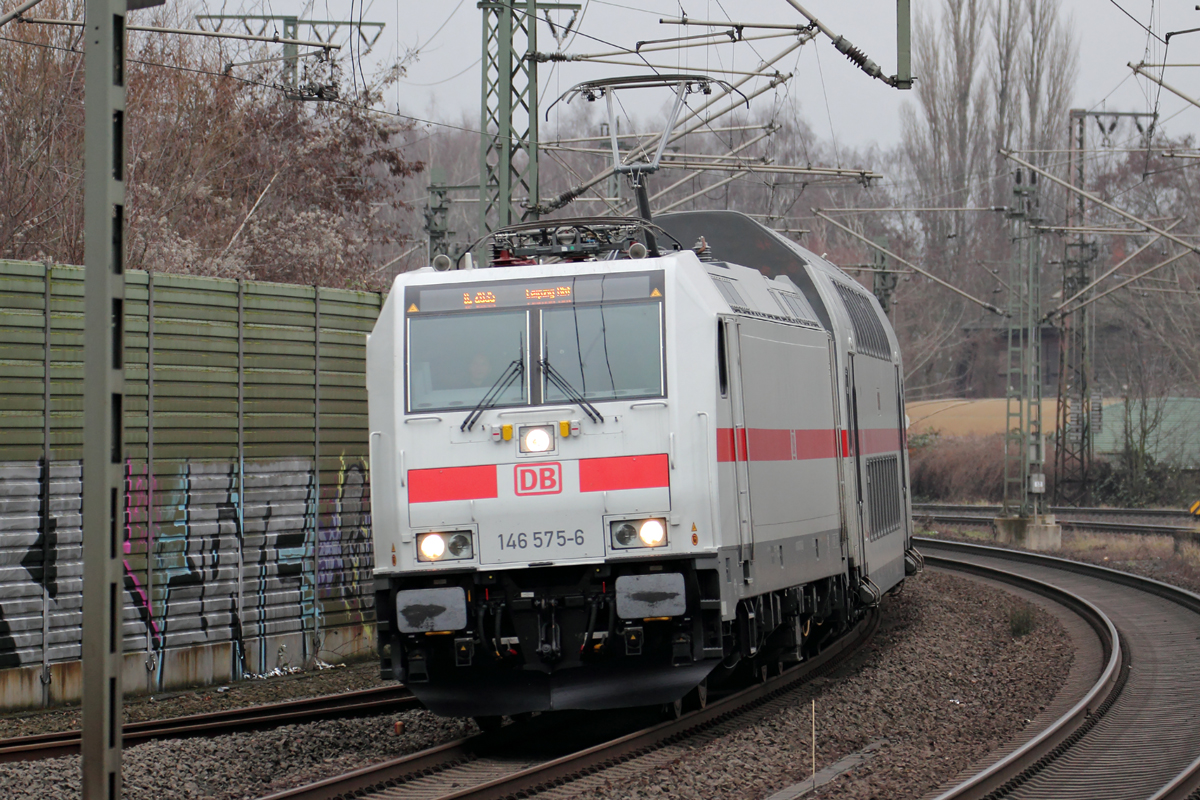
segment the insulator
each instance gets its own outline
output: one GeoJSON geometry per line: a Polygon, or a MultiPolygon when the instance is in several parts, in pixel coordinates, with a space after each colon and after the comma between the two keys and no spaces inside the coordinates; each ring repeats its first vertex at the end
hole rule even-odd
{"type": "Polygon", "coordinates": [[[856,47],[851,46],[845,53],[846,57],[851,61],[860,66],[863,66],[866,60],[865,53],[856,47]]]}

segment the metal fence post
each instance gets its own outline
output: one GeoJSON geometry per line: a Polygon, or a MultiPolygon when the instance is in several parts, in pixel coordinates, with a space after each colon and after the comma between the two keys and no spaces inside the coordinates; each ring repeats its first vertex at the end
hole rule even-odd
{"type": "Polygon", "coordinates": [[[317,659],[322,643],[319,625],[320,619],[319,609],[320,563],[321,533],[320,532],[321,472],[320,457],[320,366],[321,324],[320,291],[319,285],[314,285],[314,490],[315,494],[314,517],[313,623],[313,658],[317,659]]]}
{"type": "Polygon", "coordinates": [[[244,366],[245,284],[243,278],[238,278],[237,357],[237,449],[238,471],[237,530],[237,601],[236,612],[238,640],[236,644],[238,655],[234,666],[238,673],[233,677],[240,680],[248,671],[243,624],[244,616],[244,587],[245,531],[244,527],[245,503],[244,410],[245,371],[244,366]]]}
{"type": "Polygon", "coordinates": [[[53,553],[51,536],[56,526],[51,509],[52,494],[51,485],[51,363],[52,359],[51,342],[52,330],[51,311],[52,285],[51,281],[52,265],[47,261],[44,276],[44,351],[43,410],[43,450],[40,523],[42,540],[42,669],[40,677],[42,688],[42,706],[48,706],[50,702],[51,671],[48,648],[50,602],[49,583],[52,578],[50,565],[53,553]]]}
{"type": "Polygon", "coordinates": [[[146,459],[147,485],[146,548],[146,591],[147,615],[146,646],[147,654],[145,665],[147,671],[148,691],[153,692],[158,688],[158,657],[155,650],[153,635],[155,620],[153,604],[155,557],[155,490],[154,453],[154,378],[155,374],[154,351],[154,273],[148,269],[147,274],[147,455],[146,459]]]}

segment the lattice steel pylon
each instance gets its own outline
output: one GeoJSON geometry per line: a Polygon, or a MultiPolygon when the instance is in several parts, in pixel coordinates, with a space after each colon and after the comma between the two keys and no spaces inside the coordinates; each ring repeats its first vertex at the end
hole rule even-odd
{"type": "Polygon", "coordinates": [[[534,0],[499,0],[477,4],[483,12],[479,235],[516,222],[538,219],[538,135],[537,12],[543,10],[577,10],[581,7],[573,4],[539,3],[534,0]]]}
{"type": "MultiPolygon", "coordinates": [[[[332,43],[343,27],[355,30],[359,38],[359,57],[369,52],[378,41],[386,23],[368,21],[301,19],[295,16],[281,15],[223,14],[197,14],[196,21],[215,23],[214,30],[220,30],[226,21],[241,23],[246,33],[263,36],[271,31],[285,39],[298,39],[301,27],[307,28],[309,37],[319,41],[332,43]],[[282,32],[276,27],[277,23],[282,32]]],[[[285,43],[283,47],[283,67],[280,73],[280,78],[283,85],[294,90],[300,88],[298,67],[299,53],[297,45],[285,43]]]]}
{"type": "Polygon", "coordinates": [[[1014,255],[1008,305],[1005,454],[1004,516],[1037,519],[1045,513],[1044,440],[1041,415],[1042,405],[1042,373],[1040,259],[1039,235],[1032,229],[1038,222],[1038,191],[1035,183],[1024,184],[1018,169],[1013,189],[1014,198],[1009,217],[1013,222],[1014,255]]]}
{"type": "MultiPolygon", "coordinates": [[[[1059,328],[1059,374],[1056,415],[1054,500],[1057,505],[1080,505],[1086,502],[1089,492],[1089,475],[1092,459],[1093,431],[1091,422],[1093,377],[1091,360],[1094,341],[1094,320],[1088,305],[1062,316],[1059,328]]],[[[1066,243],[1063,262],[1063,299],[1069,298],[1091,285],[1094,262],[1097,256],[1097,247],[1081,230],[1073,240],[1066,243]]],[[[1072,186],[1083,189],[1085,180],[1085,160],[1087,111],[1071,109],[1069,119],[1069,145],[1068,178],[1072,186]]],[[[1085,226],[1086,202],[1083,194],[1075,193],[1067,205],[1066,226],[1081,228],[1085,226]]],[[[1093,292],[1088,291],[1079,300],[1087,300],[1093,292]]]]}
{"type": "Polygon", "coordinates": [[[893,299],[898,283],[898,275],[890,267],[890,260],[886,252],[889,243],[887,237],[873,237],[873,241],[879,247],[871,249],[870,255],[873,268],[873,292],[880,304],[885,316],[890,316],[894,304],[893,299]]]}
{"type": "MultiPolygon", "coordinates": [[[[1054,499],[1055,505],[1078,506],[1091,503],[1090,484],[1095,435],[1099,432],[1102,414],[1102,395],[1094,373],[1095,319],[1089,301],[1096,292],[1091,286],[1099,248],[1082,229],[1086,228],[1086,199],[1082,193],[1074,191],[1067,205],[1066,227],[1080,229],[1073,240],[1066,242],[1063,263],[1063,299],[1075,298],[1082,307],[1062,314],[1059,323],[1060,344],[1055,443],[1055,478],[1054,499]]],[[[1157,118],[1155,113],[1073,110],[1069,112],[1068,180],[1073,188],[1086,189],[1086,125],[1088,118],[1096,118],[1103,142],[1107,142],[1121,118],[1132,118],[1142,135],[1149,135],[1136,119],[1146,117],[1151,120],[1150,133],[1157,118]]]]}

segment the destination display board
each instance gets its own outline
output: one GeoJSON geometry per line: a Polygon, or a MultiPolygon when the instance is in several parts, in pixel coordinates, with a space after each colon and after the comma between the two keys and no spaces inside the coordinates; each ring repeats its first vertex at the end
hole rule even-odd
{"type": "Polygon", "coordinates": [[[452,286],[410,286],[406,288],[405,302],[406,314],[417,314],[586,303],[663,298],[664,280],[662,271],[571,276],[541,279],[478,281],[460,283],[452,286]]]}

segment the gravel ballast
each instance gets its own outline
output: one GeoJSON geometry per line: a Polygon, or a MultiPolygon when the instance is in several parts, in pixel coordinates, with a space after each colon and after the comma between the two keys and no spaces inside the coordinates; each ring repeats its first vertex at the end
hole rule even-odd
{"type": "MultiPolygon", "coordinates": [[[[201,688],[153,695],[132,695],[127,697],[123,710],[125,722],[136,722],[207,713],[360,690],[385,685],[379,678],[379,663],[373,659],[349,664],[201,688]]],[[[80,728],[80,709],[77,704],[44,710],[13,712],[0,716],[0,738],[74,730],[80,728]]]]}
{"type": "MultiPolygon", "coordinates": [[[[812,700],[816,702],[817,770],[883,739],[868,762],[806,796],[853,798],[920,796],[1007,740],[1053,698],[1072,662],[1071,642],[1053,615],[997,589],[931,571],[909,580],[903,594],[885,599],[881,628],[870,648],[834,674],[744,717],[720,736],[688,740],[642,765],[598,775],[567,788],[567,795],[600,798],[764,798],[810,776],[811,769],[812,700]],[[1033,630],[1016,638],[1012,631],[1012,612],[1029,611],[1033,630]]],[[[125,749],[124,762],[125,798],[251,798],[409,753],[476,732],[471,720],[438,718],[422,710],[352,720],[328,721],[215,738],[152,742],[125,749]]],[[[11,797],[78,798],[78,757],[66,757],[39,762],[0,764],[0,783],[11,797]]],[[[187,693],[186,704],[235,703],[243,689],[274,694],[257,702],[282,699],[276,686],[304,687],[310,695],[327,681],[343,681],[340,691],[376,684],[377,666],[320,672],[305,680],[279,679],[236,685],[228,692],[187,693]]],[[[20,733],[34,733],[35,717],[25,716],[20,733]]],[[[140,704],[162,709],[171,700],[140,704]]]]}
{"type": "Polygon", "coordinates": [[[618,798],[765,798],[808,779],[812,775],[813,706],[815,700],[816,770],[875,744],[869,761],[803,796],[859,800],[920,797],[1009,740],[1052,699],[1070,671],[1073,644],[1056,618],[1041,608],[994,588],[931,570],[909,580],[902,595],[886,599],[881,627],[868,651],[834,673],[790,694],[784,708],[770,707],[741,718],[736,730],[679,745],[656,760],[662,764],[650,772],[633,765],[617,774],[600,776],[555,797],[618,798]],[[1033,631],[1015,638],[1012,632],[1012,613],[1032,612],[1033,631]]]}

